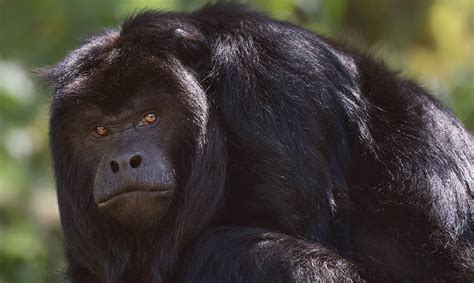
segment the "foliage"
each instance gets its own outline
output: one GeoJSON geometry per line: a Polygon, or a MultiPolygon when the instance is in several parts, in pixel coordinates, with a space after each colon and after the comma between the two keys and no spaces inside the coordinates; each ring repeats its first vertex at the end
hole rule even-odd
{"type": "MultiPolygon", "coordinates": [[[[60,272],[64,265],[62,242],[47,141],[47,128],[49,91],[35,79],[30,70],[36,67],[55,63],[87,35],[99,31],[105,27],[116,27],[124,17],[145,8],[188,11],[203,5],[207,1],[176,0],[172,1],[158,0],[46,0],[42,1],[26,0],[0,0],[0,144],[0,282],[61,282],[60,272]]],[[[386,1],[370,0],[252,0],[251,4],[268,12],[277,18],[286,19],[327,35],[351,42],[365,49],[372,47],[373,52],[386,60],[395,69],[402,69],[405,76],[416,79],[452,108],[470,129],[474,129],[474,53],[472,48],[474,41],[474,9],[472,0],[390,0],[386,1]]]]}

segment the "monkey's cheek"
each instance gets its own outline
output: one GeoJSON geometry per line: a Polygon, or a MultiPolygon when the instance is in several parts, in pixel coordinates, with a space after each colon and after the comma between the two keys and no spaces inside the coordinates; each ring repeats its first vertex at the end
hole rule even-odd
{"type": "Polygon", "coordinates": [[[121,194],[106,201],[98,204],[99,211],[104,214],[114,219],[121,224],[128,226],[141,226],[148,225],[162,218],[163,215],[168,211],[172,198],[171,194],[169,192],[151,191],[133,191],[121,194]]]}

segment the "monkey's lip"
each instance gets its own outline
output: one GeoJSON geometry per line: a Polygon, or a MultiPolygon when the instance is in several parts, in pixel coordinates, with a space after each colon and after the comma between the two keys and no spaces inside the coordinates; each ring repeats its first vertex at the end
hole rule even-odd
{"type": "Polygon", "coordinates": [[[105,198],[103,198],[97,201],[99,208],[106,206],[111,203],[119,199],[130,198],[140,198],[144,197],[149,198],[164,198],[162,199],[171,198],[174,194],[174,189],[172,188],[167,189],[159,188],[152,189],[130,189],[122,190],[105,198]]]}

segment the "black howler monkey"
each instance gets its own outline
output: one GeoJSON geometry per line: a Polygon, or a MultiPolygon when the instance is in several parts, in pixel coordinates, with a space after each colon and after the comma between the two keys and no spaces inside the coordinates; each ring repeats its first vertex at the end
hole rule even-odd
{"type": "Polygon", "coordinates": [[[257,282],[421,281],[473,281],[473,232],[472,207],[473,145],[471,136],[453,114],[413,82],[398,77],[382,63],[360,52],[288,23],[276,20],[242,5],[222,4],[208,6],[191,13],[143,12],[124,22],[120,29],[107,31],[88,40],[46,73],[55,91],[51,108],[50,132],[60,211],[69,266],[68,275],[73,282],[257,282]]]}

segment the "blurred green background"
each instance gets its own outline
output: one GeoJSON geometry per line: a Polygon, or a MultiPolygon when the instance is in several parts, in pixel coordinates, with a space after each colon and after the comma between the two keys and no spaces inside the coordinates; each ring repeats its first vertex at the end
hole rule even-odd
{"type": "MultiPolygon", "coordinates": [[[[51,94],[35,78],[31,70],[37,67],[53,64],[59,60],[85,36],[99,31],[105,27],[116,27],[127,15],[145,8],[157,8],[165,10],[189,11],[203,5],[206,1],[175,0],[161,1],[129,0],[0,0],[0,282],[61,282],[60,273],[65,264],[62,252],[62,238],[59,223],[47,137],[48,104],[51,94]]],[[[352,42],[384,58],[391,67],[402,71],[403,75],[417,80],[425,87],[451,107],[470,130],[474,129],[474,0],[253,0],[251,4],[266,11],[275,17],[292,21],[329,36],[352,42]]]]}

